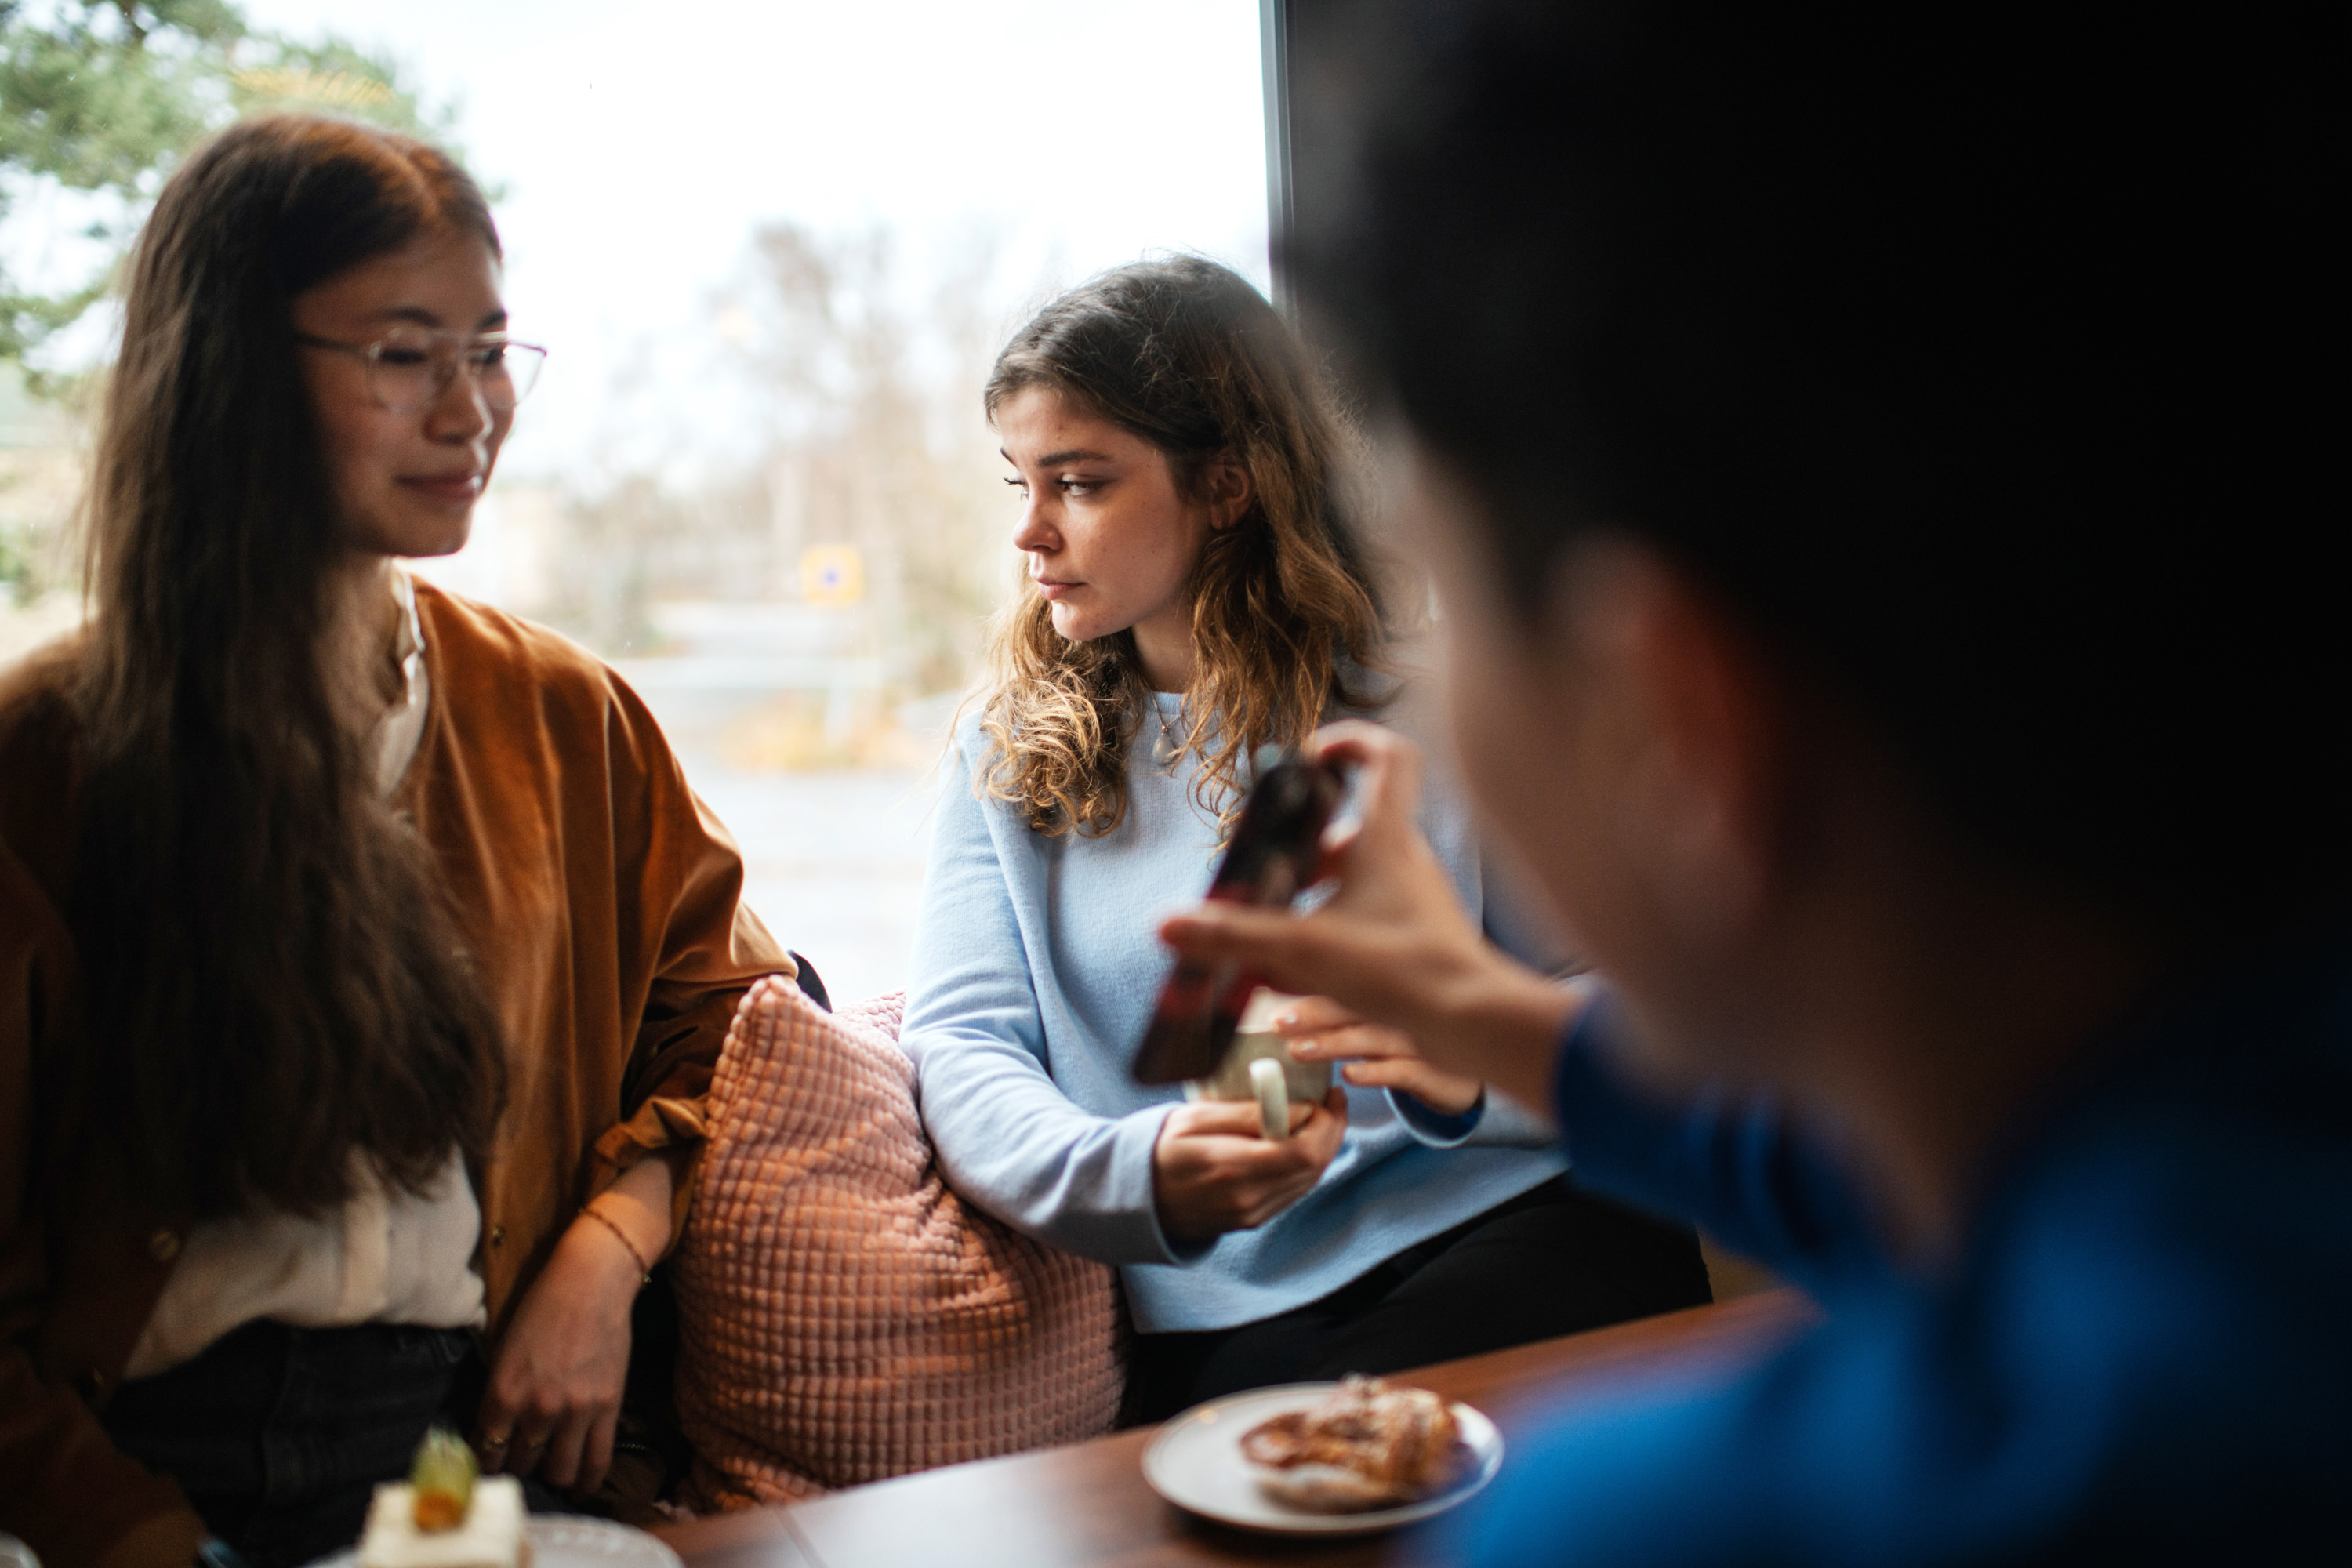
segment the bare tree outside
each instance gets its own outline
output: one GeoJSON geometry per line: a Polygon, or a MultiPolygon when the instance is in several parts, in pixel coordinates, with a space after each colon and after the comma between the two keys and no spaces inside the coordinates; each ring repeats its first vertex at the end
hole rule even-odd
{"type": "Polygon", "coordinates": [[[533,545],[534,582],[500,584],[499,595],[576,636],[664,700],[666,716],[734,767],[756,771],[927,765],[940,742],[938,722],[970,679],[986,620],[1015,581],[992,440],[979,408],[980,390],[1012,310],[994,283],[996,251],[983,237],[923,286],[910,283],[895,235],[880,226],[833,236],[779,223],[751,237],[740,284],[711,302],[709,375],[728,378],[746,416],[733,456],[704,455],[683,483],[646,460],[590,490],[558,491],[541,510],[552,536],[533,545]]]}
{"type": "Polygon", "coordinates": [[[803,558],[811,546],[843,544],[859,551],[877,629],[887,631],[910,696],[950,690],[962,685],[983,619],[1009,579],[1002,569],[1009,555],[990,492],[999,468],[979,410],[979,394],[997,344],[1001,310],[988,294],[996,256],[985,241],[972,246],[959,268],[936,285],[919,314],[898,303],[893,236],[882,229],[825,240],[795,225],[766,227],[754,239],[761,290],[735,310],[741,351],[773,412],[769,475],[776,541],[787,559],[803,558]]]}

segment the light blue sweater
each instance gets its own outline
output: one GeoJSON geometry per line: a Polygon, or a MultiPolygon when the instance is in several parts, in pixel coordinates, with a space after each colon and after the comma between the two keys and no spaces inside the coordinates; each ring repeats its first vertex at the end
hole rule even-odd
{"type": "MultiPolygon", "coordinates": [[[[1136,1085],[1128,1072],[1170,961],[1155,932],[1161,918],[1201,899],[1219,854],[1217,823],[1191,799],[1192,763],[1174,773],[1153,763],[1158,725],[1147,723],[1129,772],[1129,810],[1118,830],[1100,838],[1034,834],[1004,805],[974,797],[971,771],[985,744],[975,716],[961,726],[940,783],[901,1042],[918,1067],[921,1111],[950,1184],[964,1197],[1021,1230],[1067,1250],[1121,1267],[1131,1313],[1142,1331],[1213,1330],[1255,1321],[1319,1299],[1388,1258],[1554,1176],[1567,1167],[1543,1124],[1496,1095],[1465,1135],[1407,1097],[1351,1088],[1345,1142],[1315,1190],[1264,1226],[1204,1243],[1179,1242],[1161,1233],[1153,1203],[1152,1148],[1179,1089],[1136,1085]]],[[[1470,910],[1482,909],[1483,879],[1465,815],[1448,784],[1434,775],[1420,819],[1470,910]]],[[[1162,694],[1160,710],[1174,731],[1181,700],[1162,694]]]]}

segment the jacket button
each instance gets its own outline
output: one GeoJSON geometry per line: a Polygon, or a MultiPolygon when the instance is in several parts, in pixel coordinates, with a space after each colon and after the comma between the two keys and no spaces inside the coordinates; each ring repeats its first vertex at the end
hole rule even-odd
{"type": "Polygon", "coordinates": [[[491,1246],[496,1247],[502,1246],[506,1234],[503,1226],[493,1226],[489,1234],[489,1241],[491,1246]]]}
{"type": "Polygon", "coordinates": [[[159,1262],[168,1262],[174,1258],[181,1249],[181,1238],[170,1229],[157,1231],[148,1240],[148,1249],[152,1257],[159,1262]]]}
{"type": "Polygon", "coordinates": [[[94,1402],[102,1396],[106,1391],[109,1380],[101,1370],[94,1366],[85,1366],[73,1375],[74,1387],[88,1400],[94,1402]]]}

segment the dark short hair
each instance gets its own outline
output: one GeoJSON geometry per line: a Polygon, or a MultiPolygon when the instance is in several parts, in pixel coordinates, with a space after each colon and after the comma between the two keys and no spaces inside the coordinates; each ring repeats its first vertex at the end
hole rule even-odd
{"type": "Polygon", "coordinates": [[[1538,614],[1556,561],[1580,533],[1626,531],[1661,548],[1885,736],[1985,847],[2163,918],[2240,923],[2344,903],[2352,781],[2326,735],[2347,717],[2345,616],[2318,559],[2326,529],[2319,462],[2340,447],[2336,397],[2314,395],[2320,324],[2342,315],[2321,220],[2337,196],[2322,117],[2333,45],[2260,36],[2234,11],[2149,10],[2070,22],[2048,14],[1511,0],[1394,0],[1360,16],[1339,51],[1297,62],[1299,227],[1286,258],[1317,322],[1479,495],[1501,581],[1523,615],[1538,614]]]}

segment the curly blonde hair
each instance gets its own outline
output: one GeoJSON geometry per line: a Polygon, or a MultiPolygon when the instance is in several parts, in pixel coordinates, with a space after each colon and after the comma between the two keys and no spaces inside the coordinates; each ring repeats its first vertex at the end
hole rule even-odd
{"type": "MultiPolygon", "coordinates": [[[[1250,509],[1210,537],[1188,581],[1196,667],[1174,758],[1199,757],[1193,796],[1230,830],[1248,757],[1259,745],[1299,743],[1334,706],[1369,712],[1383,702],[1364,677],[1381,671],[1385,629],[1373,563],[1351,525],[1342,471],[1350,439],[1303,346],[1265,300],[1240,276],[1206,258],[1182,257],[1119,267],[1056,299],[1019,331],[997,359],[984,395],[992,424],[1007,400],[1039,386],[1152,444],[1167,457],[1180,495],[1200,500],[1213,463],[1238,460],[1254,481],[1250,509]]],[[[1087,641],[1068,641],[1053,629],[1048,602],[1030,585],[997,617],[990,635],[991,679],[981,715],[991,760],[975,773],[980,793],[1016,807],[1034,832],[1098,837],[1115,830],[1128,811],[1127,760],[1153,699],[1130,630],[1087,641]]]]}

